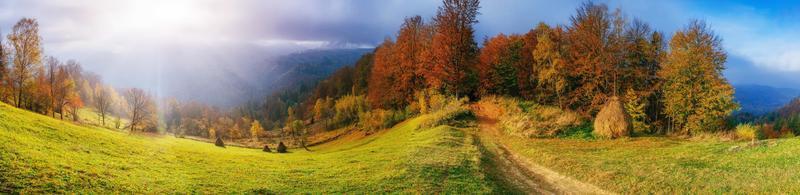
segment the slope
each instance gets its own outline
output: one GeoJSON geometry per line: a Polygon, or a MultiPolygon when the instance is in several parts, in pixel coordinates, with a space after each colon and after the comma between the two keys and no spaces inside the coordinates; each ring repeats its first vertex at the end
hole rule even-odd
{"type": "Polygon", "coordinates": [[[475,139],[460,130],[445,126],[429,129],[416,129],[425,115],[402,123],[393,128],[371,136],[346,138],[313,148],[311,153],[303,150],[292,151],[288,154],[265,153],[258,150],[231,147],[221,148],[205,143],[165,136],[152,136],[131,134],[93,127],[80,126],[25,111],[0,103],[0,192],[44,193],[51,192],[104,193],[112,192],[129,193],[236,193],[246,192],[269,193],[356,193],[395,192],[418,193],[422,192],[479,193],[492,192],[498,188],[485,175],[480,168],[480,152],[471,142],[475,139]]]}

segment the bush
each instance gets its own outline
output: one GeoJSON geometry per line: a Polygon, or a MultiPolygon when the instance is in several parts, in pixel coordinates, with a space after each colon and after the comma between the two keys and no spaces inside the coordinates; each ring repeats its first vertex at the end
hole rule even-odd
{"type": "Polygon", "coordinates": [[[350,95],[346,95],[336,100],[334,106],[335,114],[332,120],[333,126],[340,127],[356,123],[359,117],[359,114],[369,110],[369,107],[366,100],[363,95],[357,96],[350,95]]]}
{"type": "Polygon", "coordinates": [[[543,106],[527,101],[519,101],[513,98],[498,97],[490,96],[482,99],[479,103],[484,111],[492,115],[498,116],[500,126],[507,134],[526,138],[539,137],[552,137],[563,134],[565,131],[583,124],[583,119],[576,113],[568,111],[552,106],[543,106]]]}
{"type": "Polygon", "coordinates": [[[396,124],[406,119],[409,114],[404,111],[387,110],[379,109],[369,111],[359,114],[359,122],[358,124],[361,129],[370,132],[392,127],[396,124]]]}
{"type": "Polygon", "coordinates": [[[755,141],[755,140],[763,138],[763,135],[760,129],[755,126],[751,124],[747,123],[736,125],[735,134],[738,139],[755,141]]]}
{"type": "Polygon", "coordinates": [[[594,130],[593,132],[596,136],[606,138],[612,138],[628,137],[632,130],[631,120],[622,103],[617,97],[612,97],[601,109],[599,113],[596,115],[594,123],[594,130]]]}
{"type": "Polygon", "coordinates": [[[435,104],[432,97],[431,104],[430,113],[424,121],[422,121],[419,127],[422,128],[430,128],[435,127],[441,125],[448,125],[459,120],[464,118],[473,117],[472,113],[467,106],[468,98],[463,98],[457,99],[453,97],[448,97],[443,96],[435,98],[436,102],[435,104]]]}

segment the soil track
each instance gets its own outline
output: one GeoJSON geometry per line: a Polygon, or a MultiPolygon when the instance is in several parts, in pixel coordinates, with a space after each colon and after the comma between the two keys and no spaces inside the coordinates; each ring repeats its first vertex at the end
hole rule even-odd
{"type": "Polygon", "coordinates": [[[477,104],[471,107],[477,117],[479,129],[477,133],[480,140],[480,145],[492,162],[495,175],[499,174],[498,178],[503,180],[512,187],[529,194],[612,194],[593,185],[581,182],[569,177],[560,174],[545,167],[538,165],[508,149],[500,140],[502,135],[498,126],[497,114],[500,114],[489,108],[483,108],[477,104]]]}

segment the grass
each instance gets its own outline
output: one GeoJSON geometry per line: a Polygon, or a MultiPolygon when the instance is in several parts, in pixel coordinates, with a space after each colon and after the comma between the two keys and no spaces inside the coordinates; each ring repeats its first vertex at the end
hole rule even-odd
{"type": "Polygon", "coordinates": [[[416,129],[425,116],[404,122],[390,129],[365,137],[347,137],[312,148],[312,152],[291,149],[289,154],[264,153],[259,150],[232,147],[220,148],[211,144],[166,136],[133,135],[92,126],[79,126],[22,110],[0,103],[0,187],[0,192],[43,193],[173,193],[330,193],[378,193],[389,192],[412,193],[491,193],[498,189],[492,180],[487,178],[481,168],[481,154],[473,143],[474,138],[460,130],[447,126],[416,129]]]}
{"type": "MultiPolygon", "coordinates": [[[[81,122],[85,124],[114,129],[115,129],[115,120],[118,118],[110,113],[106,115],[105,126],[103,126],[103,122],[98,113],[91,108],[83,108],[78,110],[78,115],[81,122]]],[[[120,118],[121,128],[124,128],[129,122],[129,120],[124,118],[120,118]]],[[[65,120],[69,120],[66,117],[65,120]]],[[[71,116],[70,119],[71,121],[71,116]]]]}
{"type": "Polygon", "coordinates": [[[711,140],[693,141],[677,140],[661,137],[645,137],[611,140],[559,139],[529,139],[512,136],[502,136],[502,142],[511,149],[537,163],[582,181],[594,184],[601,188],[626,194],[655,193],[660,194],[707,193],[763,194],[800,193],[800,150],[800,139],[796,138],[779,140],[772,140],[767,144],[747,148],[747,142],[738,142],[711,140]],[[740,151],[730,150],[734,145],[746,148],[740,151]]]}

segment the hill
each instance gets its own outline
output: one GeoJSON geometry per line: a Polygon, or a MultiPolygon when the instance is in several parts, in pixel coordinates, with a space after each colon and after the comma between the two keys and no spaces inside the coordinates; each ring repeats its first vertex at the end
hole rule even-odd
{"type": "Polygon", "coordinates": [[[294,88],[303,84],[310,85],[314,82],[325,78],[335,71],[345,66],[352,65],[364,54],[374,49],[329,49],[327,50],[309,50],[284,56],[267,62],[270,66],[265,69],[262,75],[268,75],[259,80],[259,87],[266,94],[282,89],[289,88],[294,88]]]}
{"type": "Polygon", "coordinates": [[[800,96],[800,90],[789,88],[779,88],[761,85],[738,85],[734,86],[735,90],[735,99],[740,103],[741,107],[740,112],[751,113],[751,114],[760,115],[774,111],[788,103],[793,99],[800,96]]]}
{"type": "Polygon", "coordinates": [[[310,85],[314,82],[322,79],[341,67],[354,64],[364,53],[371,52],[373,49],[318,49],[299,52],[286,55],[266,57],[265,59],[254,60],[252,64],[228,64],[209,66],[176,67],[172,67],[164,72],[163,91],[158,91],[167,97],[174,97],[184,100],[194,100],[222,107],[235,106],[252,99],[260,99],[278,90],[293,88],[302,84],[310,85]]]}
{"type": "Polygon", "coordinates": [[[232,147],[220,148],[211,144],[166,136],[137,135],[89,126],[80,126],[22,110],[0,103],[0,171],[0,192],[44,193],[185,193],[359,193],[394,192],[414,193],[431,192],[454,193],[489,193],[499,189],[485,175],[481,169],[480,152],[472,143],[474,138],[460,130],[447,126],[428,129],[416,129],[424,116],[402,123],[391,129],[367,137],[353,136],[312,148],[310,152],[303,150],[292,150],[287,154],[265,153],[259,150],[232,147]]]}

